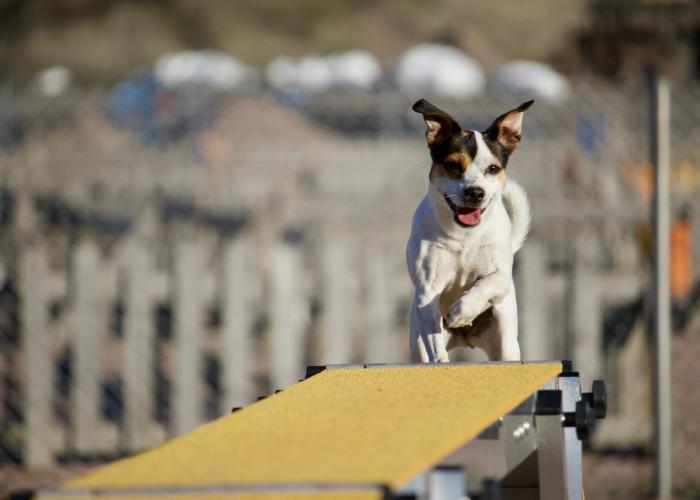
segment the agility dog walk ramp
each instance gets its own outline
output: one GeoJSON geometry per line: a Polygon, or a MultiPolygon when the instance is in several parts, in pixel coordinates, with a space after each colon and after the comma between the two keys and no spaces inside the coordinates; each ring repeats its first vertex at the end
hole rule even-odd
{"type": "Polygon", "coordinates": [[[578,375],[564,362],[537,362],[533,363],[458,363],[411,365],[367,365],[310,367],[306,380],[143,453],[105,466],[63,485],[60,490],[39,492],[40,499],[195,499],[299,499],[464,498],[538,498],[555,500],[582,498],[581,444],[595,416],[604,416],[605,389],[597,383],[595,393],[581,395],[578,375]]]}

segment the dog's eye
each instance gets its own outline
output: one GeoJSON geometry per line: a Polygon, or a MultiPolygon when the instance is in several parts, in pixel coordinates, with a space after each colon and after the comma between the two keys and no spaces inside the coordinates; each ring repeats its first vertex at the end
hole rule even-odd
{"type": "Polygon", "coordinates": [[[448,170],[455,173],[461,173],[462,171],[462,167],[460,163],[456,161],[447,161],[442,164],[447,170],[448,170]]]}
{"type": "Polygon", "coordinates": [[[497,165],[493,164],[489,166],[488,166],[486,170],[486,173],[490,175],[495,175],[499,173],[501,169],[501,167],[497,165]]]}

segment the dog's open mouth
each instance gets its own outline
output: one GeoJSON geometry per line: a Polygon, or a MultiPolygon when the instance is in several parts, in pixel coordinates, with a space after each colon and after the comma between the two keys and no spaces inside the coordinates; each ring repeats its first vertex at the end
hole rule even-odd
{"type": "Polygon", "coordinates": [[[461,207],[453,203],[449,198],[445,197],[445,200],[453,213],[457,223],[464,226],[474,226],[480,223],[482,208],[461,207]]]}

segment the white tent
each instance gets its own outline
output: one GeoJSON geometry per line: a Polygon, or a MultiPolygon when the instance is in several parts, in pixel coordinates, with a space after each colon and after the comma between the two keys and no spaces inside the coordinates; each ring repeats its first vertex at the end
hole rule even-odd
{"type": "Polygon", "coordinates": [[[401,93],[416,95],[436,95],[453,98],[469,98],[482,92],[485,84],[484,72],[478,63],[457,48],[438,44],[422,44],[409,49],[399,60],[396,66],[394,76],[401,93]]]}
{"type": "Polygon", "coordinates": [[[205,50],[201,51],[189,51],[167,54],[159,58],[155,65],[154,74],[157,81],[166,87],[176,87],[190,85],[204,85],[220,90],[230,90],[246,86],[257,79],[256,71],[232,56],[219,51],[205,50]]]}
{"type": "Polygon", "coordinates": [[[362,50],[354,50],[330,56],[327,59],[331,69],[332,85],[335,88],[355,88],[369,90],[376,86],[382,76],[382,70],[376,58],[369,52],[362,50]]]}
{"type": "Polygon", "coordinates": [[[360,50],[354,50],[346,52],[323,57],[309,56],[298,59],[279,57],[273,60],[266,68],[266,77],[272,87],[281,90],[305,90],[313,92],[335,89],[358,89],[369,90],[377,84],[381,77],[381,69],[375,57],[368,52],[360,50]]]}
{"type": "Polygon", "coordinates": [[[528,97],[545,99],[553,101],[560,101],[566,99],[570,92],[570,86],[566,78],[548,65],[539,62],[523,60],[509,62],[497,69],[490,78],[490,84],[494,90],[522,94],[528,97]]]}
{"type": "Polygon", "coordinates": [[[71,85],[73,80],[72,72],[67,67],[59,65],[55,65],[42,70],[35,75],[32,82],[34,88],[40,95],[48,97],[56,97],[65,93],[71,85]]]}

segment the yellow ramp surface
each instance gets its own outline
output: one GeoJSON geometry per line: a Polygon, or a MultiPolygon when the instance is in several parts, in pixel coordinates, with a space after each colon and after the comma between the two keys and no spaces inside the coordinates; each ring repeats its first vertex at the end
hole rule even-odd
{"type": "Polygon", "coordinates": [[[62,500],[86,500],[86,498],[97,498],[101,500],[279,500],[283,499],[288,500],[380,500],[384,498],[383,491],[379,489],[373,490],[343,491],[289,492],[249,492],[236,494],[232,493],[208,493],[204,492],[194,493],[180,493],[171,491],[165,492],[129,492],[121,494],[97,494],[93,496],[85,494],[65,495],[58,497],[62,500]]]}
{"type": "MultiPolygon", "coordinates": [[[[176,438],[157,448],[105,466],[65,484],[63,490],[116,490],[123,488],[135,491],[164,487],[184,488],[297,484],[301,483],[335,485],[363,484],[399,487],[475,436],[501,416],[507,413],[562,370],[561,363],[528,364],[421,365],[415,366],[328,369],[293,386],[241,410],[204,425],[189,434],[176,438]]],[[[377,494],[349,493],[347,498],[377,498],[377,494]]],[[[252,494],[245,498],[268,498],[252,494]]],[[[220,498],[243,498],[223,494],[220,498]]]]}

